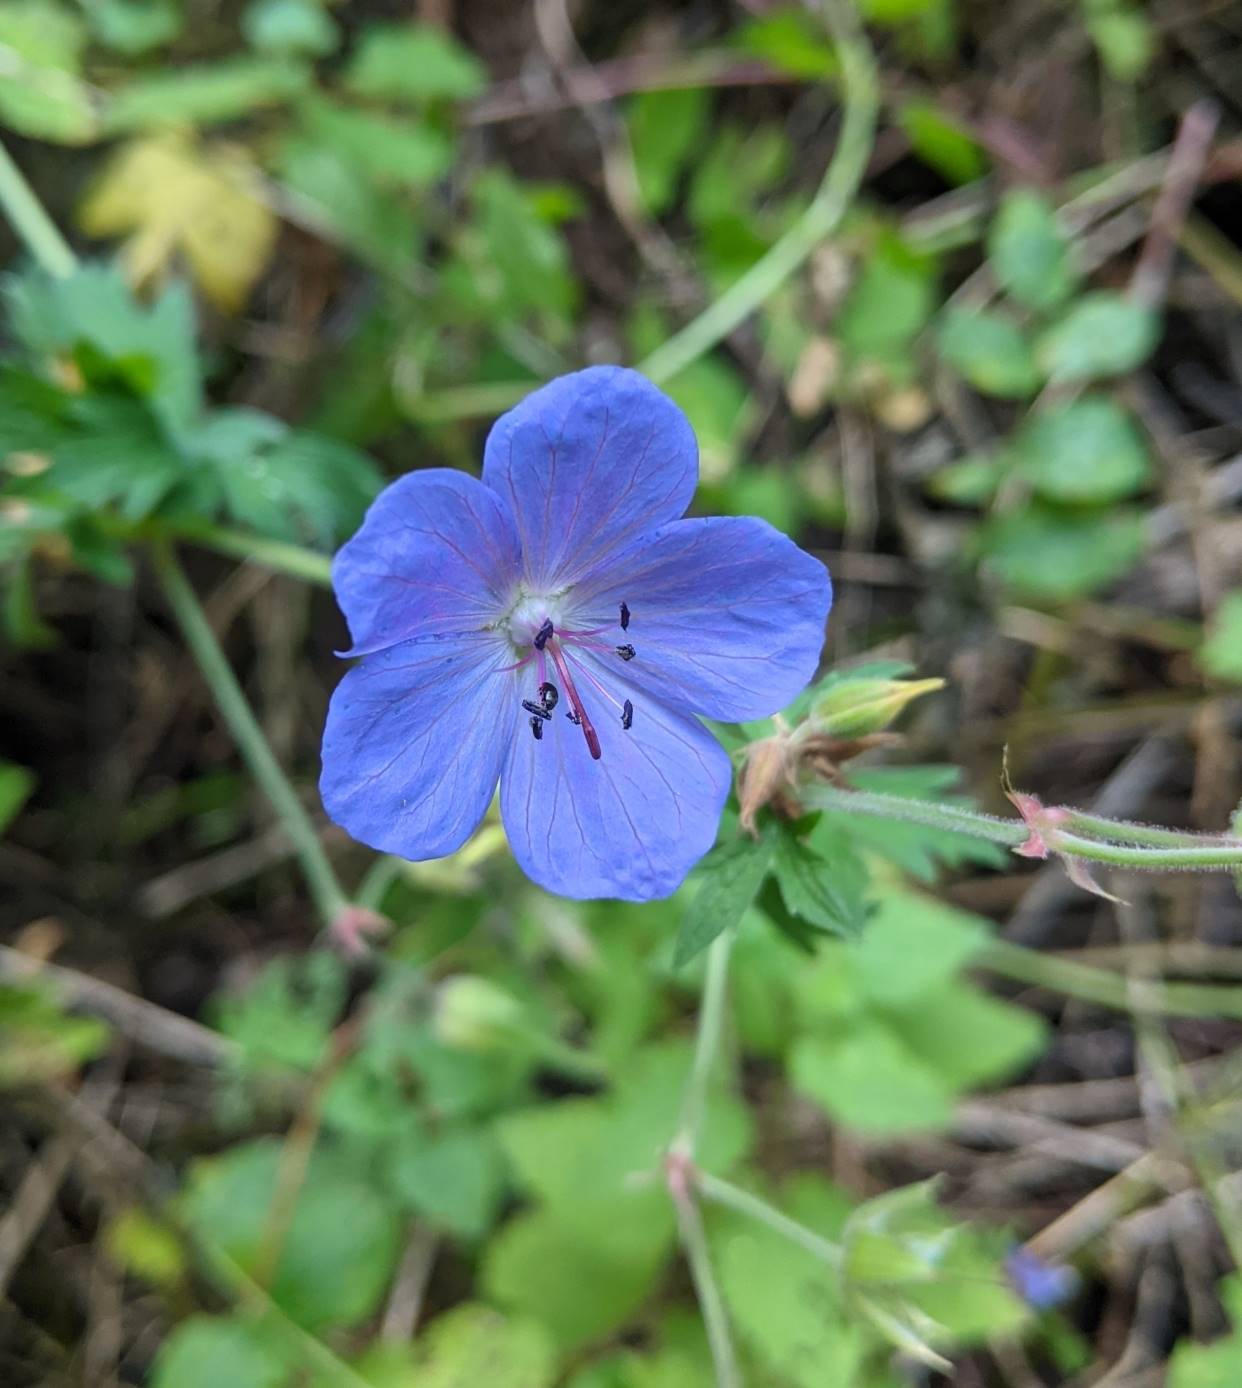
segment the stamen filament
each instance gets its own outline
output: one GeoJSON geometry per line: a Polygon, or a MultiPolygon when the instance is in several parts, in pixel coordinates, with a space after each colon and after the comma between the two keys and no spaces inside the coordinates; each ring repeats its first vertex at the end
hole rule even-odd
{"type": "Polygon", "coordinates": [[[578,716],[589,751],[593,759],[599,760],[602,755],[598,735],[586,711],[573,680],[566,657],[558,641],[548,641],[547,646],[548,652],[560,676],[573,710],[578,716]]]}

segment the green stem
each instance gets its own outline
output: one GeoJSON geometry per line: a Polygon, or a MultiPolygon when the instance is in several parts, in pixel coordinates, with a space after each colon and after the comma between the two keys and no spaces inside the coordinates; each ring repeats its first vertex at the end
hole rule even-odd
{"type": "MultiPolygon", "coordinates": [[[[972,964],[1024,984],[1040,987],[1129,1014],[1136,1009],[1127,978],[1111,971],[1033,950],[996,938],[971,959],[972,964]]],[[[1242,1019],[1242,988],[1234,986],[1144,981],[1144,1001],[1151,1012],[1176,1017],[1242,1019]]]]}
{"type": "Polygon", "coordinates": [[[817,194],[793,226],[747,271],[698,316],[649,355],[639,368],[655,382],[667,381],[719,343],[777,291],[835,229],[847,211],[862,180],[872,151],[880,91],[871,53],[851,0],[823,0],[827,22],[837,46],[843,87],[844,116],[838,144],[817,194]]]}
{"type": "Polygon", "coordinates": [[[304,581],[327,587],[331,581],[331,557],[294,544],[205,522],[194,522],[173,527],[153,524],[146,527],[148,534],[178,539],[235,558],[239,558],[304,581]]]}
{"type": "Polygon", "coordinates": [[[70,276],[78,266],[77,257],[34,193],[26,179],[4,146],[0,144],[0,204],[14,229],[27,249],[45,270],[59,278],[70,276]]]}
{"type": "Polygon", "coordinates": [[[706,976],[699,1012],[694,1057],[684,1096],[678,1131],[671,1149],[688,1159],[693,1158],[704,1120],[708,1092],[723,1034],[729,965],[735,934],[730,928],[716,937],[708,952],[706,976]]]}
{"type": "Polygon", "coordinates": [[[680,1238],[692,1279],[699,1308],[702,1315],[712,1358],[717,1388],[741,1388],[741,1379],[731,1335],[727,1310],[711,1264],[710,1254],[700,1211],[692,1194],[675,1200],[680,1238]]]}
{"type": "Polygon", "coordinates": [[[703,1197],[716,1204],[729,1208],[766,1226],[788,1240],[795,1243],[833,1268],[837,1268],[841,1265],[842,1251],[840,1246],[808,1229],[759,1197],[731,1183],[698,1170],[695,1176],[695,1187],[703,1197]]]}
{"type": "Polygon", "coordinates": [[[349,903],[323,848],[313,822],[271,750],[267,740],[170,545],[156,542],[152,547],[153,564],[186,641],[247,764],[282,821],[296,849],[320,915],[329,927],[349,903]]]}
{"type": "Polygon", "coordinates": [[[808,809],[823,809],[918,824],[926,827],[958,832],[1006,846],[1015,847],[1029,837],[1030,831],[1022,821],[1005,819],[958,807],[876,792],[846,790],[823,784],[815,784],[800,792],[801,803],[808,809]]]}
{"type": "Polygon", "coordinates": [[[1056,851],[1071,857],[1104,863],[1118,867],[1145,870],[1183,870],[1236,869],[1242,866],[1242,840],[1223,840],[1218,835],[1196,847],[1166,847],[1108,843],[1084,838],[1058,830],[1051,844],[1056,851]]]}
{"type": "Polygon", "coordinates": [[[1186,831],[1171,830],[1127,821],[1112,820],[1081,811],[1071,810],[1066,824],[1070,831],[1113,841],[1159,846],[1184,847],[1202,846],[1215,843],[1219,846],[1229,846],[1229,835],[1207,835],[1186,831]]]}
{"type": "MultiPolygon", "coordinates": [[[[1242,869],[1242,838],[1225,835],[1198,835],[1155,829],[1073,813],[1068,822],[1123,842],[1107,842],[1070,833],[1058,825],[1043,831],[1052,851],[1069,857],[1140,870],[1242,869]]],[[[1030,837],[1031,829],[1021,820],[1005,819],[970,810],[876,792],[846,790],[817,783],[804,789],[801,798],[804,807],[865,815],[961,833],[1014,848],[1030,837]]]]}

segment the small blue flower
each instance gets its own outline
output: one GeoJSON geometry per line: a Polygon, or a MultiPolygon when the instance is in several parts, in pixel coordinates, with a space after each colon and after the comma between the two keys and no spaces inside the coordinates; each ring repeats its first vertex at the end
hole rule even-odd
{"type": "Polygon", "coordinates": [[[331,818],[373,848],[419,861],[457,850],[481,822],[499,780],[503,821],[513,854],[534,882],[568,897],[643,900],[671,894],[714,840],[731,779],[730,758],[694,715],[735,722],[770,715],[788,703],[815,673],[832,592],[825,567],[763,521],[752,518],[681,519],[697,483],[697,445],[689,423],[673,402],[633,370],[601,366],[556,379],[500,419],[487,439],[482,482],[455,470],[431,469],[408,474],[384,490],[333,564],[333,581],[359,660],[332,697],[323,744],[322,798],[331,818]]]}
{"type": "Polygon", "coordinates": [[[1047,1262],[1025,1247],[1018,1246],[1010,1250],[1005,1261],[1006,1271],[1015,1290],[1034,1310],[1043,1311],[1052,1309],[1068,1300],[1077,1291],[1078,1279],[1073,1267],[1047,1262]]]}

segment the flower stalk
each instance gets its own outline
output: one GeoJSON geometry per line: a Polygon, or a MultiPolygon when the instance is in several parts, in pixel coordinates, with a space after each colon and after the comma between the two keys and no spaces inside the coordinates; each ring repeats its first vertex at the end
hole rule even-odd
{"type": "Polygon", "coordinates": [[[276,758],[169,543],[155,543],[151,550],[153,567],[188,645],[244,760],[280,818],[298,854],[310,890],[325,926],[332,927],[350,903],[324,850],[316,827],[276,758]]]}

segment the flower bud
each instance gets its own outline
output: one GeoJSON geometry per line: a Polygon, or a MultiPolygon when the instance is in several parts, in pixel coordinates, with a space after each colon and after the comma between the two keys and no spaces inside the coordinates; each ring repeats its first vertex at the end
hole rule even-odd
{"type": "Polygon", "coordinates": [[[837,736],[858,736],[878,732],[885,728],[916,698],[944,687],[944,679],[907,680],[876,678],[845,678],[825,691],[813,706],[810,720],[818,730],[837,736]]]}
{"type": "Polygon", "coordinates": [[[481,976],[460,974],[449,978],[439,985],[434,1012],[435,1035],[444,1045],[460,1050],[481,1053],[504,1049],[529,1040],[530,1032],[521,1003],[510,994],[481,976]]]}

